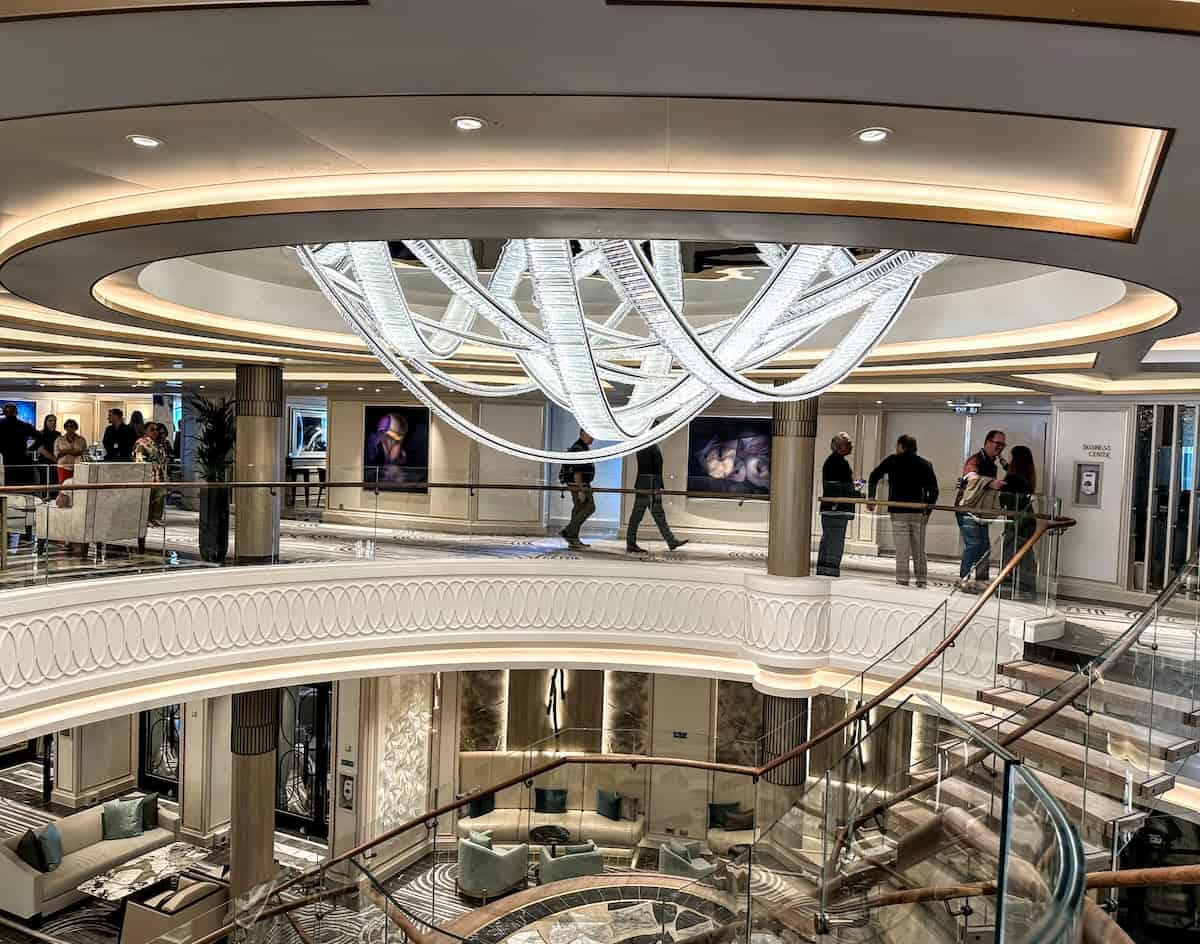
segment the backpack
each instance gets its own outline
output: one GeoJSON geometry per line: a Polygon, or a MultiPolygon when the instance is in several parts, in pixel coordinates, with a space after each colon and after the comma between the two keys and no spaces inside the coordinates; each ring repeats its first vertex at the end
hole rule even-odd
{"type": "Polygon", "coordinates": [[[573,465],[569,464],[564,464],[559,467],[558,480],[561,485],[569,485],[574,483],[574,479],[575,469],[573,465]]]}

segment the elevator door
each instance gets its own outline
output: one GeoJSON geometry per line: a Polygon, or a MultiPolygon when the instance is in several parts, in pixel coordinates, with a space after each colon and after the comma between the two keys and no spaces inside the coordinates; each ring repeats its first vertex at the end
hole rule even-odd
{"type": "Polygon", "coordinates": [[[1197,404],[1139,405],[1135,435],[1134,494],[1132,517],[1133,550],[1135,563],[1132,583],[1135,589],[1151,592],[1161,589],[1185,563],[1197,541],[1197,508],[1193,500],[1197,471],[1195,459],[1197,404]]]}
{"type": "Polygon", "coordinates": [[[281,705],[276,757],[276,827],[306,836],[326,838],[328,833],[329,771],[331,748],[331,724],[332,682],[285,687],[281,691],[281,705]]]}

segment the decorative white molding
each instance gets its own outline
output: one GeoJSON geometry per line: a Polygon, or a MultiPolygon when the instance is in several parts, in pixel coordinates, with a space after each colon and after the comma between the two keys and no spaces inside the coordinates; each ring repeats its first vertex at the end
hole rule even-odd
{"type": "MultiPolygon", "coordinates": [[[[781,578],[705,566],[658,566],[629,562],[511,560],[507,561],[369,562],[204,570],[6,592],[6,615],[0,621],[0,744],[72,722],[207,692],[230,691],[317,677],[345,677],[439,668],[563,664],[620,665],[631,670],[703,673],[754,680],[769,672],[771,689],[803,694],[830,684],[813,678],[814,669],[857,673],[901,643],[872,673],[894,678],[931,650],[973,601],[956,599],[947,613],[943,592],[888,587],[853,579],[781,578]]],[[[1002,622],[991,602],[946,655],[946,689],[968,695],[993,678],[995,660],[1017,657],[1020,643],[1007,634],[1007,620],[1022,608],[1006,602],[1002,622]]]]}

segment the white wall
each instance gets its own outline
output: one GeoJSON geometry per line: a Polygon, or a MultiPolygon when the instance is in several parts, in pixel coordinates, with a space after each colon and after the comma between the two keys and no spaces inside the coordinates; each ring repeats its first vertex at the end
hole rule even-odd
{"type": "Polygon", "coordinates": [[[1054,478],[1051,491],[1062,499],[1062,513],[1078,522],[1060,541],[1059,576],[1115,584],[1121,583],[1122,564],[1126,559],[1129,498],[1129,433],[1133,421],[1131,404],[1117,408],[1100,409],[1095,407],[1056,406],[1054,417],[1054,478]],[[1073,499],[1075,467],[1076,462],[1094,462],[1102,465],[1100,508],[1076,505],[1073,499]]]}

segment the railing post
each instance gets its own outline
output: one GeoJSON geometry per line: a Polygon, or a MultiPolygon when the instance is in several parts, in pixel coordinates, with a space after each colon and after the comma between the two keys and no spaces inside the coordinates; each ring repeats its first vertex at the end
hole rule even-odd
{"type": "Polygon", "coordinates": [[[1006,920],[1007,876],[1009,865],[1013,810],[1013,772],[1016,762],[1006,760],[1004,768],[1003,791],[999,829],[999,852],[997,866],[996,895],[995,944],[1005,944],[1006,920]]]}

